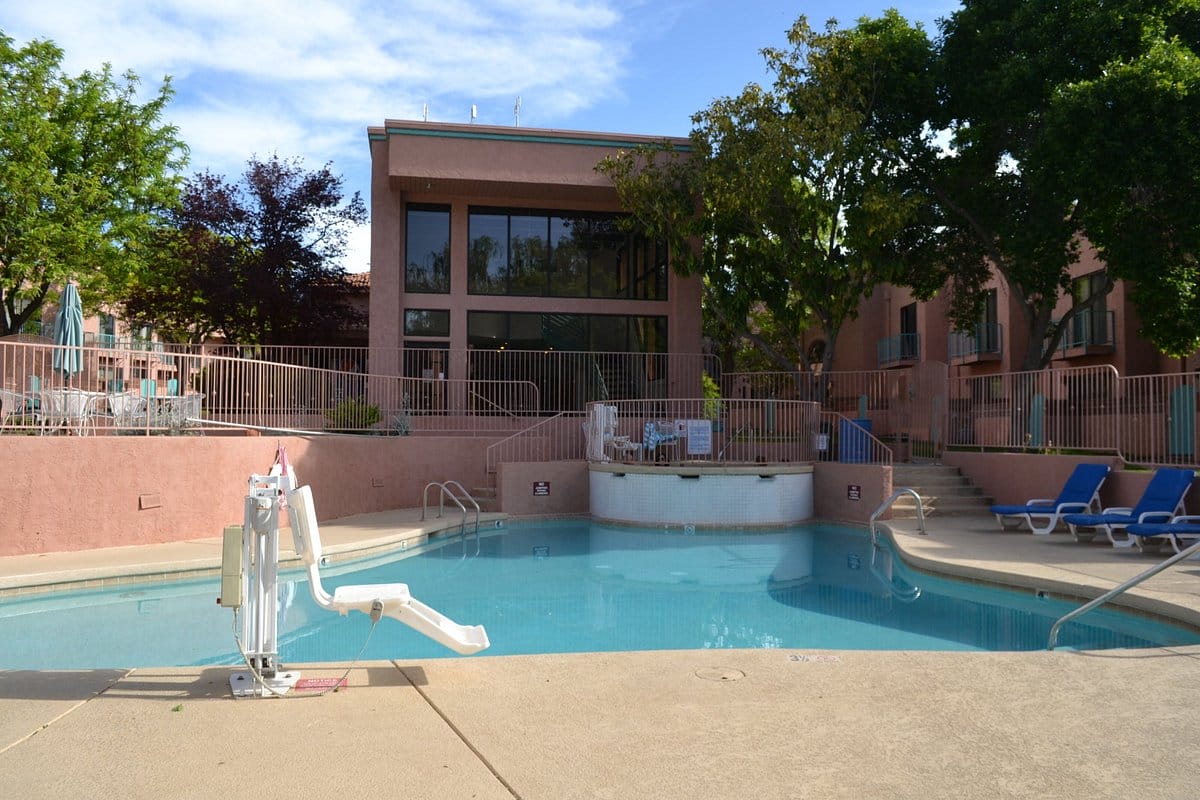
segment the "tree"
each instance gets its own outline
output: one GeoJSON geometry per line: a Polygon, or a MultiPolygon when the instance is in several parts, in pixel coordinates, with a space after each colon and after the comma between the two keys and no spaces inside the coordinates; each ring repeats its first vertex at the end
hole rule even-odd
{"type": "Polygon", "coordinates": [[[1078,218],[1114,278],[1129,280],[1145,336],[1164,354],[1182,358],[1200,348],[1200,60],[1200,13],[1192,3],[1159,3],[1157,19],[1145,23],[1138,54],[1108,62],[1097,76],[1065,85],[1053,97],[1047,118],[1048,142],[1054,161],[1065,164],[1061,174],[1075,191],[1078,218]]]}
{"type": "MultiPolygon", "coordinates": [[[[1169,99],[1169,84],[1185,74],[1183,60],[1164,70],[1163,48],[1178,31],[1196,31],[1194,2],[1126,2],[969,0],[943,24],[938,63],[943,104],[934,124],[950,133],[950,150],[925,173],[925,187],[937,206],[936,231],[925,238],[935,249],[926,259],[942,268],[951,285],[954,320],[964,327],[978,318],[982,284],[995,268],[1026,321],[1028,345],[1020,360],[1022,370],[1047,367],[1069,323],[1102,303],[1113,282],[1088,297],[1072,295],[1069,267],[1077,261],[1086,236],[1110,263],[1109,277],[1136,277],[1142,299],[1161,298],[1180,290],[1179,270],[1189,271],[1184,243],[1163,217],[1167,204],[1187,195],[1195,209],[1194,147],[1195,116],[1185,122],[1169,99]],[[1129,214],[1137,200],[1155,195],[1154,212],[1129,214]],[[1061,296],[1072,297],[1072,307],[1059,319],[1053,318],[1061,296]],[[1184,136],[1160,153],[1149,151],[1177,132],[1184,136]],[[1156,130],[1158,113],[1166,113],[1170,130],[1156,130]],[[1146,181],[1154,173],[1161,179],[1149,193],[1146,181]]],[[[1152,333],[1163,324],[1158,310],[1141,303],[1152,333]]],[[[1169,317],[1190,307],[1172,302],[1160,307],[1169,317]]],[[[1196,294],[1184,292],[1173,297],[1189,297],[1194,311],[1196,294]]]]}
{"type": "Polygon", "coordinates": [[[176,170],[182,168],[187,152],[174,127],[159,122],[172,93],[169,77],[149,102],[137,104],[139,80],[131,71],[116,79],[110,66],[69,78],[61,69],[63,52],[51,42],[35,40],[20,48],[0,33],[0,336],[17,333],[28,320],[37,319],[55,287],[76,281],[86,306],[93,306],[98,298],[117,295],[144,263],[146,247],[166,210],[177,200],[176,170]]]}
{"type": "Polygon", "coordinates": [[[348,287],[340,262],[350,229],[367,221],[365,205],[357,192],[343,204],[341,177],[334,175],[329,164],[314,172],[304,171],[301,161],[273,157],[264,161],[252,157],[238,185],[205,171],[187,181],[170,229],[162,233],[157,259],[122,304],[126,317],[176,337],[198,342],[215,332],[238,344],[311,344],[325,341],[356,318],[353,309],[343,301],[348,287]]]}
{"type": "Polygon", "coordinates": [[[720,99],[695,116],[690,159],[672,153],[624,152],[601,163],[599,169],[611,178],[634,220],[647,232],[674,242],[675,267],[704,273],[706,310],[764,352],[780,369],[811,368],[810,357],[818,353],[826,371],[833,362],[840,327],[855,316],[861,297],[882,281],[912,280],[897,271],[907,263],[895,256],[898,241],[921,214],[922,198],[907,187],[905,155],[931,146],[921,123],[930,115],[934,98],[929,69],[931,46],[922,31],[890,11],[880,19],[862,19],[854,29],[840,30],[834,21],[818,32],[801,16],[789,32],[790,49],[762,51],[776,79],[770,91],[751,83],[738,97],[720,99]],[[754,313],[766,309],[773,325],[751,324],[754,313]],[[818,328],[825,347],[814,349],[808,331],[818,328]],[[688,241],[699,248],[686,256],[688,241]]]}

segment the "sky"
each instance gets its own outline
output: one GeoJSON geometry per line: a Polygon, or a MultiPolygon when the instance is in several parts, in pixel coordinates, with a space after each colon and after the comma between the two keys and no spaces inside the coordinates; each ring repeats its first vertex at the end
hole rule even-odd
{"type": "MultiPolygon", "coordinates": [[[[0,31],[20,46],[33,39],[50,39],[64,50],[64,69],[72,75],[110,63],[117,74],[132,70],[140,77],[148,100],[170,75],[175,94],[165,115],[191,149],[186,175],[208,170],[236,181],[250,158],[299,157],[308,170],[327,164],[344,179],[344,192],[369,198],[369,154],[366,129],[387,119],[421,119],[427,106],[430,121],[467,123],[474,104],[477,124],[514,125],[516,100],[521,97],[519,126],[686,137],[693,114],[751,82],[769,83],[760,49],[786,46],[786,31],[801,14],[819,26],[832,16],[845,26],[892,6],[935,36],[937,20],[958,8],[958,0],[830,1],[724,0],[204,0],[57,0],[52,3],[7,3],[0,13],[0,31]]],[[[369,269],[369,228],[353,232],[344,269],[358,273],[369,269]]]]}

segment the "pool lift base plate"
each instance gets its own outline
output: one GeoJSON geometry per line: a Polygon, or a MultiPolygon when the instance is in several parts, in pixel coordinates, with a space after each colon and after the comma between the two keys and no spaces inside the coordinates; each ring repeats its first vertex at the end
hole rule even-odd
{"type": "Polygon", "coordinates": [[[300,673],[295,671],[279,672],[270,677],[264,676],[262,683],[258,682],[253,673],[246,671],[239,671],[231,674],[230,681],[231,690],[235,698],[272,696],[285,694],[292,689],[300,678],[300,673]]]}

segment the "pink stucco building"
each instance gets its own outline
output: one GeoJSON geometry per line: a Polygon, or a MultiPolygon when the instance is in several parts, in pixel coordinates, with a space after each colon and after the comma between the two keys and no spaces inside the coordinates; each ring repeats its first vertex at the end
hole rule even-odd
{"type": "MultiPolygon", "coordinates": [[[[988,284],[984,315],[971,333],[954,333],[947,318],[947,299],[943,294],[927,302],[918,301],[907,288],[884,285],[860,302],[858,318],[847,324],[839,334],[835,370],[867,370],[905,367],[930,360],[948,364],[953,375],[967,376],[1019,371],[1028,336],[1027,325],[1018,304],[1011,301],[1006,283],[996,274],[988,284]]],[[[1180,372],[1181,361],[1161,355],[1150,342],[1139,335],[1140,320],[1125,283],[1119,280],[1097,308],[1079,315],[1067,329],[1049,367],[1055,369],[1111,364],[1122,376],[1180,372]]],[[[1072,294],[1084,298],[1104,284],[1106,266],[1086,243],[1081,258],[1071,266],[1072,294]]],[[[1072,304],[1071,295],[1062,296],[1055,317],[1063,316],[1072,304]]],[[[1200,368],[1200,360],[1195,353],[1184,363],[1187,370],[1200,368]]]]}
{"type": "MultiPolygon", "coordinates": [[[[408,376],[507,380],[516,376],[512,361],[487,355],[505,352],[566,352],[699,353],[701,349],[700,281],[674,274],[660,245],[620,229],[621,208],[613,184],[594,169],[602,158],[623,148],[663,141],[649,137],[541,129],[389,120],[368,130],[372,161],[370,338],[373,372],[397,370],[408,376]]],[[[639,379],[660,384],[661,396],[696,395],[699,391],[699,374],[669,374],[671,360],[654,363],[639,379]]],[[[675,147],[687,148],[687,140],[673,140],[675,147]]]]}

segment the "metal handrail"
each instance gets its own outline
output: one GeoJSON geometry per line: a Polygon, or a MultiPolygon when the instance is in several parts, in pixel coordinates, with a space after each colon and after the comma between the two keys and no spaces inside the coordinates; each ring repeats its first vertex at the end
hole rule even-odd
{"type": "Polygon", "coordinates": [[[481,508],[476,500],[459,481],[453,479],[443,482],[447,493],[454,497],[452,489],[457,488],[461,493],[461,498],[454,498],[468,501],[475,508],[475,531],[477,543],[477,555],[478,553],[478,542],[480,522],[481,508]]]}
{"type": "Polygon", "coordinates": [[[1101,605],[1180,561],[1200,552],[1200,540],[1158,564],[1153,566],[1086,604],[1062,616],[1052,625],[1049,635],[1047,649],[1052,650],[1056,647],[1060,629],[1064,624],[1101,605]]]}
{"type": "Polygon", "coordinates": [[[907,494],[915,498],[918,517],[919,535],[927,535],[924,516],[922,499],[915,489],[908,487],[904,487],[894,491],[871,515],[869,521],[869,529],[873,546],[877,541],[876,528],[876,520],[883,513],[902,495],[907,494]]]}
{"type": "Polygon", "coordinates": [[[476,550],[474,555],[479,555],[480,549],[479,529],[480,519],[480,506],[459,482],[451,480],[446,482],[432,481],[425,485],[423,492],[422,520],[427,520],[428,504],[428,490],[432,487],[436,486],[440,489],[438,519],[444,516],[444,501],[448,496],[460,510],[462,514],[462,520],[460,526],[460,539],[463,549],[463,557],[466,558],[466,544],[465,540],[466,532],[467,510],[465,506],[448,484],[452,484],[458,487],[466,498],[474,505],[476,511],[475,528],[476,550]]]}

